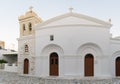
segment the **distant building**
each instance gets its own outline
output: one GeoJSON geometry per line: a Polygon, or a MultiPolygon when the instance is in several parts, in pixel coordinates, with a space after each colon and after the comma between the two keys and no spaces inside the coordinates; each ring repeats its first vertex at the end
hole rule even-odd
{"type": "Polygon", "coordinates": [[[4,41],[0,41],[0,64],[2,64],[4,60],[4,62],[8,62],[6,63],[5,64],[3,67],[0,65],[0,69],[7,71],[13,72],[17,72],[17,61],[18,57],[17,59],[18,54],[17,51],[8,49],[5,49],[5,42],[4,41]],[[14,63],[15,67],[11,68],[14,63]],[[9,68],[8,69],[8,67],[9,67],[9,68]]]}
{"type": "Polygon", "coordinates": [[[4,41],[0,41],[0,60],[4,59],[6,61],[11,64],[13,63],[17,63],[17,51],[8,49],[5,49],[5,42],[4,41]]]}
{"type": "Polygon", "coordinates": [[[5,42],[4,41],[0,41],[0,49],[4,49],[5,47],[5,42]]]}
{"type": "Polygon", "coordinates": [[[90,76],[95,77],[113,77],[120,76],[120,38],[112,38],[110,32],[111,24],[110,22],[106,22],[92,17],[72,12],[72,10],[68,13],[52,18],[46,21],[42,21],[42,19],[38,17],[36,13],[31,10],[29,10],[26,14],[19,17],[20,29],[20,36],[18,39],[18,72],[21,74],[28,74],[38,76],[58,76],[62,77],[67,76],[73,76],[86,77],[90,76]]]}
{"type": "Polygon", "coordinates": [[[17,59],[18,55],[17,51],[6,49],[2,49],[4,50],[0,50],[1,56],[2,54],[1,59],[3,59],[7,61],[9,65],[16,64],[17,66],[17,61],[18,57],[17,59]]]}

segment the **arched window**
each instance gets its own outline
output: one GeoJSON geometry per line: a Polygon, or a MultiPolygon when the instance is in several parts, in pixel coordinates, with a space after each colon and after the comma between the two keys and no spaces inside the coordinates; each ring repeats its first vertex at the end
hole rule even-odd
{"type": "Polygon", "coordinates": [[[27,30],[25,28],[25,24],[23,24],[23,31],[27,30]]]}
{"type": "Polygon", "coordinates": [[[29,52],[29,50],[28,45],[25,45],[25,52],[29,52]]]}
{"type": "Polygon", "coordinates": [[[32,23],[29,23],[29,31],[32,31],[32,23]]]}

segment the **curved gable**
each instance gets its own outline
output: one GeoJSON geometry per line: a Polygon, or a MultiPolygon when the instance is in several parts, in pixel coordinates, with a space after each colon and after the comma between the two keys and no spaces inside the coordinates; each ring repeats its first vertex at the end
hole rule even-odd
{"type": "Polygon", "coordinates": [[[43,55],[48,55],[53,52],[57,52],[58,54],[61,53],[63,54],[64,52],[62,47],[58,45],[54,44],[49,44],[45,46],[42,50],[40,54],[43,55]]]}
{"type": "Polygon", "coordinates": [[[89,26],[100,26],[110,28],[112,26],[109,22],[105,22],[101,20],[95,18],[80,14],[69,12],[71,13],[69,13],[59,16],[52,18],[44,22],[37,25],[36,28],[38,29],[42,27],[46,27],[59,26],[74,25],[89,26]]]}

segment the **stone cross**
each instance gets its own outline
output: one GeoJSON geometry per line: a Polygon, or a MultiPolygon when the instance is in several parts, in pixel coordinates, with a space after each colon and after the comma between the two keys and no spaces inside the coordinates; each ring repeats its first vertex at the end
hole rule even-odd
{"type": "Polygon", "coordinates": [[[29,10],[32,11],[33,7],[31,6],[30,5],[29,10]]]}
{"type": "Polygon", "coordinates": [[[109,20],[110,24],[111,22],[111,17],[109,20]]]}
{"type": "Polygon", "coordinates": [[[69,8],[69,11],[72,12],[74,10],[71,6],[71,8],[69,8]]]}

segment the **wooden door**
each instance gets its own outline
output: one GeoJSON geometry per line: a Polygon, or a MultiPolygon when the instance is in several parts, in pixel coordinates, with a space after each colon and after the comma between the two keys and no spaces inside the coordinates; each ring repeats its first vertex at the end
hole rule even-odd
{"type": "Polygon", "coordinates": [[[89,54],[88,53],[85,57],[85,68],[84,73],[85,71],[85,76],[94,76],[94,60],[93,55],[89,54]]]}
{"type": "Polygon", "coordinates": [[[50,55],[50,76],[58,76],[59,74],[59,59],[57,53],[53,53],[51,54],[50,55]]]}
{"type": "Polygon", "coordinates": [[[120,76],[120,57],[117,57],[116,60],[116,76],[120,76]]]}
{"type": "Polygon", "coordinates": [[[30,60],[26,59],[24,61],[24,74],[28,74],[29,72],[29,61],[30,60]]]}

